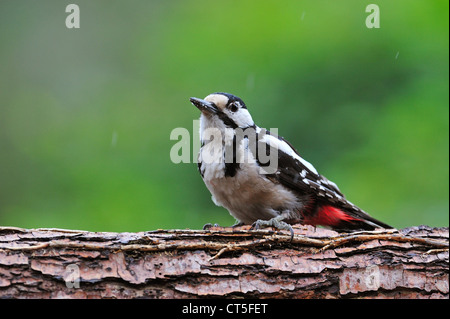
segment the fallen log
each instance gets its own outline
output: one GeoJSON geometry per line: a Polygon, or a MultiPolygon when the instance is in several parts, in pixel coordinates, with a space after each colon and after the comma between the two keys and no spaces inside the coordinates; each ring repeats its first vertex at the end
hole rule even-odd
{"type": "Polygon", "coordinates": [[[251,230],[245,226],[234,228],[213,227],[208,230],[161,230],[133,233],[94,232],[56,229],[25,229],[13,227],[0,227],[0,298],[219,298],[445,298],[449,297],[449,228],[414,227],[398,230],[380,230],[368,232],[340,233],[325,229],[299,225],[294,227],[295,235],[292,241],[289,233],[269,229],[251,230]]]}

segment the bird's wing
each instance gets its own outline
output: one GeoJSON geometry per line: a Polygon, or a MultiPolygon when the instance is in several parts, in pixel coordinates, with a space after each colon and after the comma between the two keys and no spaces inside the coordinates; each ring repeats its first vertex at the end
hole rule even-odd
{"type": "Polygon", "coordinates": [[[268,178],[283,185],[288,188],[301,194],[308,194],[313,196],[325,205],[329,205],[345,211],[350,216],[360,220],[374,227],[392,228],[392,227],[374,218],[346,199],[337,186],[337,185],[318,173],[316,169],[308,162],[301,157],[291,144],[282,138],[261,129],[258,135],[258,148],[266,148],[266,153],[273,152],[278,156],[272,158],[277,160],[277,168],[275,172],[266,176],[268,178]]]}
{"type": "Polygon", "coordinates": [[[267,168],[265,176],[274,182],[279,183],[300,195],[310,195],[324,206],[331,206],[340,209],[350,216],[374,227],[393,228],[375,219],[355,205],[348,201],[338,188],[337,185],[318,173],[314,166],[302,158],[290,143],[282,138],[272,134],[266,130],[256,128],[256,147],[251,148],[251,138],[248,139],[248,144],[251,151],[257,162],[263,170],[267,168]],[[268,163],[266,159],[270,159],[268,163]]]}
{"type": "MultiPolygon", "coordinates": [[[[308,194],[313,195],[323,202],[342,208],[351,212],[364,212],[346,199],[339,189],[336,184],[326,178],[318,173],[314,166],[302,158],[290,143],[282,138],[272,134],[269,131],[261,129],[257,137],[257,152],[261,149],[266,149],[266,154],[276,154],[271,159],[277,160],[276,171],[266,175],[266,177],[300,194],[308,194]]],[[[261,154],[254,154],[259,165],[263,167],[271,166],[271,163],[260,163],[261,154]]]]}

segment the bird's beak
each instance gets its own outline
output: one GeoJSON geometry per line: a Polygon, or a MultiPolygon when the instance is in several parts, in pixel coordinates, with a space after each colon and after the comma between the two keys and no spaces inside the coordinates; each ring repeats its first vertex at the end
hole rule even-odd
{"type": "Polygon", "coordinates": [[[193,97],[191,97],[190,100],[191,103],[195,106],[204,114],[215,114],[219,111],[218,110],[215,104],[211,102],[209,102],[205,100],[193,97]]]}

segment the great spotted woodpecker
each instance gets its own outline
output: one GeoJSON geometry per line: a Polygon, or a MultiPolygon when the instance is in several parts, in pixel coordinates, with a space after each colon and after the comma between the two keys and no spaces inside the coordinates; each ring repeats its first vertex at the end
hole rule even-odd
{"type": "Polygon", "coordinates": [[[272,226],[276,228],[289,230],[293,236],[292,224],[298,223],[323,226],[339,231],[370,230],[377,228],[393,228],[388,225],[375,219],[346,199],[339,189],[337,185],[318,173],[314,166],[302,158],[292,145],[283,138],[257,126],[254,122],[244,102],[238,97],[231,94],[218,92],[208,95],[205,99],[191,98],[190,102],[201,111],[200,124],[200,137],[202,146],[198,158],[198,169],[216,205],[225,207],[238,222],[235,226],[239,225],[252,224],[254,228],[272,226]]]}

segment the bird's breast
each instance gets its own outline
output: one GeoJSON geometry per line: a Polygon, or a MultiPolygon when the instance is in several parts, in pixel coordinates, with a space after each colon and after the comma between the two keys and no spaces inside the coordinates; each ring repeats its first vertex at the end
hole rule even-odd
{"type": "Polygon", "coordinates": [[[288,210],[297,210],[301,204],[294,193],[283,186],[275,183],[268,179],[262,172],[250,152],[245,153],[245,147],[240,149],[245,156],[236,158],[236,173],[232,176],[227,176],[225,156],[214,155],[214,151],[212,145],[207,144],[201,149],[199,159],[201,160],[200,169],[202,173],[205,184],[213,196],[215,204],[226,208],[235,218],[244,223],[250,224],[259,219],[269,219],[278,215],[281,211],[288,210]],[[215,162],[209,162],[204,160],[208,155],[210,159],[215,159],[215,162]]]}

